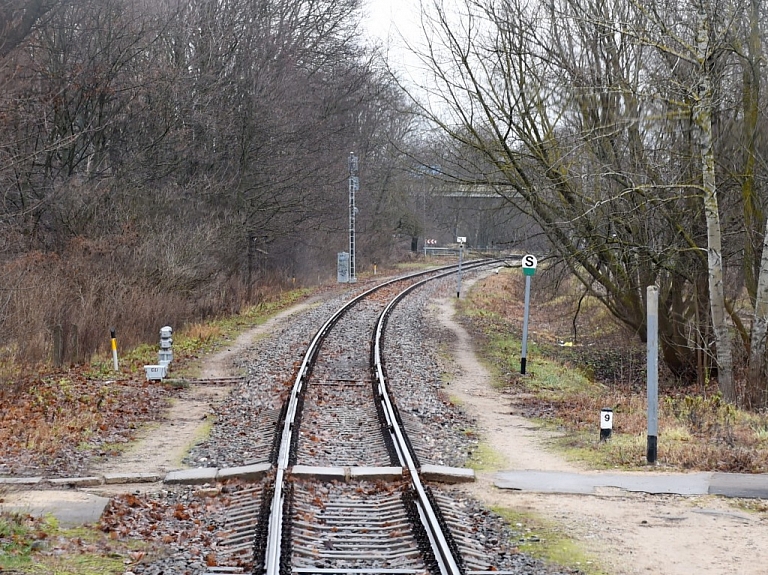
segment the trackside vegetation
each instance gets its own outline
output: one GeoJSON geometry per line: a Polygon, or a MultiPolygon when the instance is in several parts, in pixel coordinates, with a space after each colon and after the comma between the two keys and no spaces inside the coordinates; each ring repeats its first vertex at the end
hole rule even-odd
{"type": "MultiPolygon", "coordinates": [[[[647,412],[645,382],[646,352],[595,300],[580,301],[578,293],[569,282],[547,287],[545,277],[532,297],[528,351],[528,374],[520,376],[523,278],[518,269],[503,274],[490,276],[476,285],[461,305],[461,314],[480,344],[478,348],[492,371],[496,386],[509,393],[511,403],[520,414],[538,419],[542,424],[563,431],[559,444],[568,456],[601,468],[642,468],[646,466],[646,420],[647,412]],[[613,434],[608,442],[599,442],[599,413],[602,408],[612,408],[614,416],[613,434]],[[574,343],[574,326],[578,338],[574,343]]],[[[724,401],[714,385],[682,385],[667,372],[661,372],[661,381],[658,465],[670,469],[757,473],[768,472],[768,415],[740,409],[724,401]]]]}

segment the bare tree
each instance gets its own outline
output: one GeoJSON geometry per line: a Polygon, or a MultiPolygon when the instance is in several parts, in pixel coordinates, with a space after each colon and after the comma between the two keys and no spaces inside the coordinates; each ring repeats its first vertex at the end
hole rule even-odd
{"type": "Polygon", "coordinates": [[[1,0],[0,5],[0,58],[4,58],[18,46],[30,33],[39,20],[57,4],[59,0],[26,0],[21,2],[17,0],[1,0]]]}
{"type": "MultiPolygon", "coordinates": [[[[422,113],[456,144],[453,152],[446,146],[445,175],[467,182],[482,180],[537,221],[576,276],[625,324],[645,336],[644,286],[657,282],[661,290],[661,327],[664,359],[673,372],[688,380],[707,369],[701,350],[708,351],[713,334],[719,387],[727,400],[736,401],[731,365],[730,317],[745,342],[745,328],[726,298],[725,275],[728,271],[721,243],[722,213],[732,214],[736,205],[722,170],[718,171],[718,151],[729,145],[722,133],[723,121],[740,118],[740,108],[727,96],[738,84],[735,72],[741,67],[731,46],[740,38],[744,5],[737,2],[618,2],[557,0],[553,2],[525,3],[512,0],[467,0],[457,15],[435,1],[424,21],[427,48],[419,54],[436,79],[421,102],[422,113]]],[[[731,282],[731,295],[738,294],[738,286],[731,282]]],[[[758,49],[751,36],[751,53],[758,49]]]]}
{"type": "MultiPolygon", "coordinates": [[[[2,185],[0,265],[28,283],[38,255],[51,282],[23,286],[8,305],[8,322],[54,324],[69,316],[87,317],[104,323],[131,316],[138,328],[124,339],[129,342],[159,310],[176,309],[179,317],[198,317],[237,309],[251,291],[253,253],[259,253],[260,278],[285,274],[315,278],[330,275],[335,242],[343,249],[346,224],[346,157],[352,149],[364,154],[364,186],[377,195],[361,197],[362,222],[369,226],[365,240],[386,250],[393,243],[390,213],[379,207],[390,205],[397,157],[388,155],[408,133],[408,118],[397,113],[401,98],[357,34],[360,0],[211,0],[138,2],[123,0],[87,0],[54,5],[8,47],[0,107],[0,181],[2,185]],[[31,318],[27,298],[50,302],[31,318]],[[386,167],[371,169],[379,159],[391,160],[386,167]],[[104,288],[104,277],[111,276],[114,286],[104,288]],[[143,295],[148,306],[135,305],[143,295]]],[[[10,6],[15,27],[41,2],[10,6]]],[[[3,338],[23,337],[23,331],[4,323],[3,338]]]]}

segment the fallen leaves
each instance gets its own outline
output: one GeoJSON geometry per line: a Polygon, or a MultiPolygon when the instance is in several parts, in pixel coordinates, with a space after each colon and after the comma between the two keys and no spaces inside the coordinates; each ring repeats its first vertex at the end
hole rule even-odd
{"type": "Polygon", "coordinates": [[[81,471],[92,456],[115,451],[116,447],[130,440],[137,426],[154,418],[165,406],[172,391],[159,384],[149,385],[137,379],[116,381],[109,384],[90,378],[83,368],[73,368],[64,373],[19,377],[14,383],[0,381],[0,468],[6,468],[11,474],[42,473],[52,476],[74,475],[81,471]]]}
{"type": "MultiPolygon", "coordinates": [[[[226,505],[225,499],[197,493],[187,489],[176,491],[169,491],[159,495],[143,495],[127,494],[113,498],[102,516],[98,527],[113,539],[142,541],[154,547],[166,546],[184,548],[191,557],[201,557],[208,566],[216,566],[215,548],[221,532],[216,512],[226,505]]],[[[135,561],[146,559],[145,554],[130,556],[135,561]]]]}

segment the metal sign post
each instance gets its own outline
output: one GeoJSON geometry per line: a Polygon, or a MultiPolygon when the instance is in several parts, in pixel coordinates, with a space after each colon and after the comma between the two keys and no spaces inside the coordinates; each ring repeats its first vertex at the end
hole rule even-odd
{"type": "Polygon", "coordinates": [[[459,258],[458,271],[457,294],[457,298],[460,298],[461,289],[462,269],[463,247],[466,242],[466,237],[457,237],[457,242],[459,245],[459,258]]]}
{"type": "Polygon", "coordinates": [[[521,362],[521,374],[526,375],[527,349],[528,324],[530,300],[530,286],[531,278],[535,273],[537,265],[537,258],[529,254],[522,257],[522,267],[525,278],[525,288],[524,311],[521,362]]]}

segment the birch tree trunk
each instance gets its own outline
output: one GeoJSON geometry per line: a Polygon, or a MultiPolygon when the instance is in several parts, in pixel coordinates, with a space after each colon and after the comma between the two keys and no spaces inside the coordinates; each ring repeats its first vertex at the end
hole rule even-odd
{"type": "Polygon", "coordinates": [[[761,407],[768,404],[768,390],[765,383],[766,351],[766,333],[768,329],[768,220],[766,220],[766,226],[763,244],[761,262],[756,292],[754,315],[751,337],[747,387],[747,400],[752,407],[761,407]]]}
{"type": "Polygon", "coordinates": [[[726,319],[720,221],[715,174],[715,160],[713,146],[713,135],[712,116],[713,96],[711,72],[708,66],[709,52],[709,28],[705,10],[701,6],[698,15],[698,25],[696,49],[696,56],[700,69],[700,76],[698,90],[698,99],[693,111],[693,119],[699,129],[700,151],[702,166],[702,188],[707,230],[708,254],[708,277],[711,313],[716,349],[716,358],[718,366],[718,385],[724,399],[730,403],[735,403],[736,399],[732,369],[732,354],[729,331],[726,319]]]}

